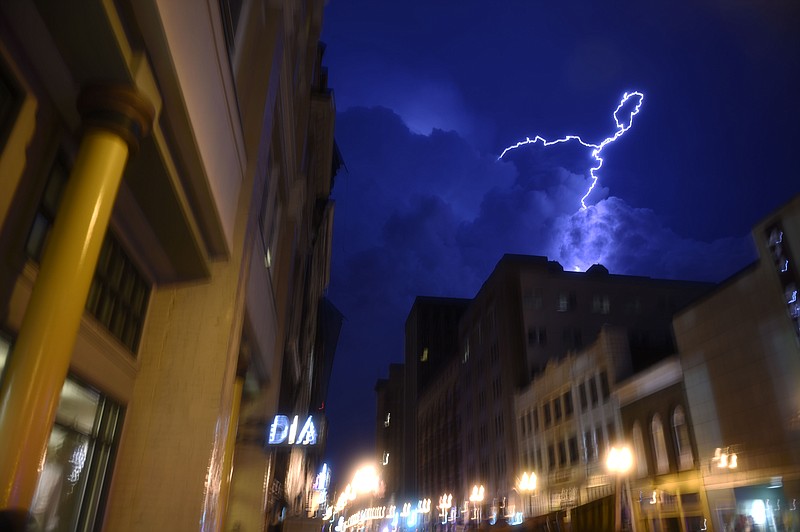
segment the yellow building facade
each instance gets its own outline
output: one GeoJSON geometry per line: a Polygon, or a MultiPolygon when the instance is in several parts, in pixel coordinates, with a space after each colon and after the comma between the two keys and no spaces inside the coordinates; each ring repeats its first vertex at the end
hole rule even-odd
{"type": "Polygon", "coordinates": [[[335,108],[321,60],[322,1],[87,1],[77,5],[47,0],[0,4],[0,449],[0,510],[5,521],[19,527],[32,520],[46,530],[263,530],[277,500],[302,500],[309,487],[316,460],[297,453],[289,461],[264,448],[264,430],[280,405],[300,413],[311,408],[320,305],[328,285],[333,209],[330,193],[339,159],[333,138],[335,108]],[[280,461],[292,463],[281,472],[280,461]]]}

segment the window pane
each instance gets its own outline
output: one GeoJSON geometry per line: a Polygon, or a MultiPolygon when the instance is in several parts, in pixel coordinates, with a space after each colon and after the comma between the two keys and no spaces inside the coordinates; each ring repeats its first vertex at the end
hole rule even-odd
{"type": "Polygon", "coordinates": [[[11,345],[10,341],[0,335],[0,382],[2,381],[2,377],[4,368],[10,349],[11,345]]]}
{"type": "Polygon", "coordinates": [[[600,375],[601,383],[601,390],[603,399],[606,400],[610,395],[610,390],[608,376],[607,372],[603,371],[600,375]]]}
{"type": "Polygon", "coordinates": [[[90,437],[55,425],[50,435],[44,467],[40,475],[32,503],[31,512],[41,530],[75,530],[87,477],[85,468],[90,448],[90,437]]]}
{"type": "Polygon", "coordinates": [[[44,465],[31,506],[31,512],[38,525],[37,530],[94,530],[102,520],[101,503],[105,489],[109,484],[113,452],[122,423],[121,407],[89,388],[83,386],[68,378],[63,387],[55,424],[51,433],[44,465]]]}
{"type": "Polygon", "coordinates": [[[98,409],[99,398],[99,394],[68,379],[65,383],[62,389],[60,402],[56,416],[56,421],[77,431],[88,435],[92,433],[98,409]]]}
{"type": "Polygon", "coordinates": [[[40,260],[44,247],[47,236],[49,232],[50,224],[49,220],[42,213],[37,213],[30,231],[26,245],[26,251],[27,255],[36,260],[40,260]]]}

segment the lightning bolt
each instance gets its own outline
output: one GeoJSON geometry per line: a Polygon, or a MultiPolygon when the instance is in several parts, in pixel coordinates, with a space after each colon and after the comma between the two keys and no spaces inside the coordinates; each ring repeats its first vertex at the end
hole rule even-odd
{"type": "Polygon", "coordinates": [[[538,135],[532,139],[528,137],[524,140],[505,148],[497,160],[502,159],[507,152],[529,144],[535,144],[540,141],[544,147],[571,141],[576,141],[588,148],[592,148],[591,155],[596,164],[590,168],[590,174],[592,181],[588,190],[581,200],[582,209],[586,209],[585,200],[596,186],[598,179],[597,173],[603,165],[602,151],[607,145],[612,143],[622,136],[632,125],[634,116],[638,114],[645,96],[640,92],[634,91],[624,94],[613,114],[616,126],[616,130],[612,136],[608,137],[598,144],[586,142],[578,135],[569,135],[559,139],[549,141],[538,135]],[[621,110],[631,99],[636,99],[635,105],[627,117],[627,121],[620,121],[619,114],[621,110]]]}

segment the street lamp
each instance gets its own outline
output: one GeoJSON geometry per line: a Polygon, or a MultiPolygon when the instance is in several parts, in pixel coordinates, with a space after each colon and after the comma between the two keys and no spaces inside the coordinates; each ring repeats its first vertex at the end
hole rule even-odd
{"type": "Polygon", "coordinates": [[[738,466],[738,458],[736,453],[731,451],[730,446],[725,448],[716,448],[714,457],[712,458],[712,462],[716,462],[718,468],[736,469],[738,466]]]}
{"type": "Polygon", "coordinates": [[[480,523],[480,508],[479,503],[482,503],[484,496],[484,487],[482,484],[479,488],[477,485],[474,485],[471,493],[468,500],[473,503],[474,511],[474,518],[476,521],[476,528],[480,523]]]}
{"type": "Polygon", "coordinates": [[[622,531],[622,477],[630,471],[633,465],[633,456],[629,447],[625,446],[618,449],[612,446],[607,456],[606,462],[606,466],[609,472],[615,474],[616,479],[615,531],[622,531]]]}
{"type": "Polygon", "coordinates": [[[532,505],[531,498],[533,493],[536,489],[537,485],[537,475],[533,472],[524,472],[518,485],[520,491],[528,495],[529,508],[528,515],[530,518],[532,515],[532,505]]]}
{"type": "Polygon", "coordinates": [[[440,511],[442,520],[440,524],[447,525],[448,521],[449,510],[452,506],[452,494],[443,494],[440,498],[438,507],[440,511]]]}

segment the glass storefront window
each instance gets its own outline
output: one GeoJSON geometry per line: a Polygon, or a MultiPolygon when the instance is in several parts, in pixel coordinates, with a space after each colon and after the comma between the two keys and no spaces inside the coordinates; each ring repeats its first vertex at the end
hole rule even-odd
{"type": "Polygon", "coordinates": [[[107,485],[113,464],[113,456],[122,422],[122,407],[69,377],[63,386],[55,423],[51,433],[44,468],[38,483],[31,510],[33,517],[43,531],[93,530],[100,521],[104,495],[103,487],[107,485]]]}
{"type": "MultiPolygon", "coordinates": [[[[36,522],[34,529],[44,531],[97,530],[101,522],[105,493],[113,466],[113,459],[122,424],[122,407],[70,376],[64,383],[54,425],[51,432],[44,463],[31,506],[31,516],[36,522]]],[[[11,348],[11,342],[0,335],[0,376],[11,348]]]]}

